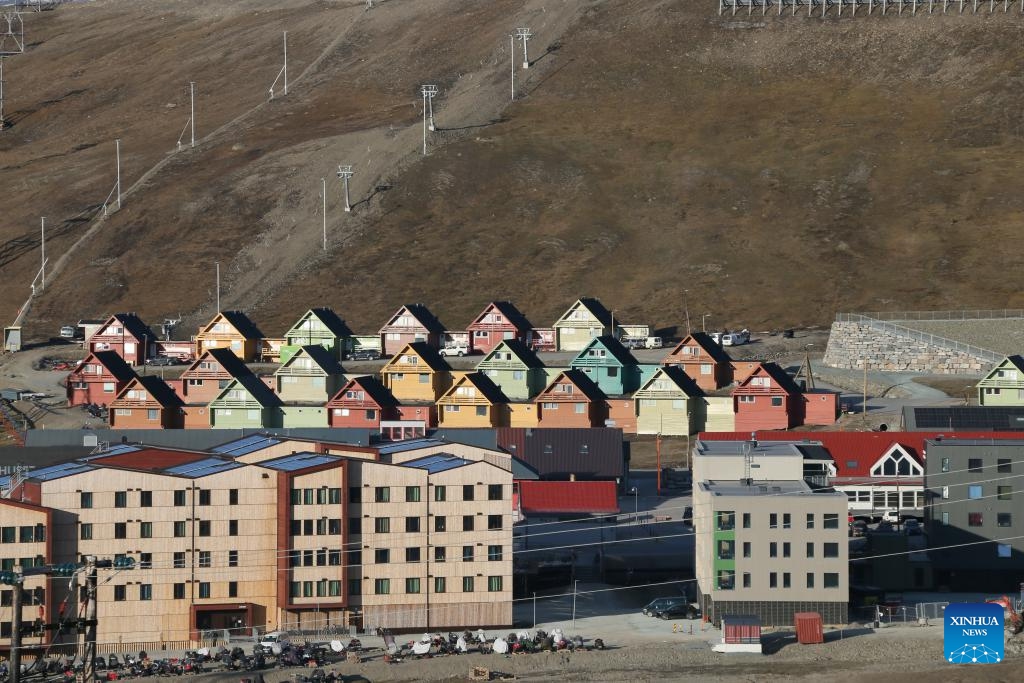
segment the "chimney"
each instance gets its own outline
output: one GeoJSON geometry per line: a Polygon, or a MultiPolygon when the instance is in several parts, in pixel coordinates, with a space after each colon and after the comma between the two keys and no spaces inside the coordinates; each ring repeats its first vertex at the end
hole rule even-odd
{"type": "Polygon", "coordinates": [[[570,476],[569,481],[574,482],[576,481],[576,477],[574,473],[571,473],[570,476]]]}

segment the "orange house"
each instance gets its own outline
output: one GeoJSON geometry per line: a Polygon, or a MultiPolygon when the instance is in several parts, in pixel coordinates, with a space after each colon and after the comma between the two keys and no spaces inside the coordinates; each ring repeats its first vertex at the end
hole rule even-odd
{"type": "Polygon", "coordinates": [[[533,400],[538,406],[538,427],[570,427],[587,428],[604,426],[606,395],[580,370],[569,370],[561,373],[533,400]]]}
{"type": "Polygon", "coordinates": [[[327,403],[329,426],[333,428],[361,428],[380,429],[382,420],[391,421],[399,419],[398,402],[388,389],[374,376],[363,376],[349,380],[327,403]]]}
{"type": "Polygon", "coordinates": [[[424,402],[435,403],[452,384],[451,368],[437,350],[424,342],[413,342],[402,347],[381,369],[382,382],[400,402],[424,402]]]}
{"type": "Polygon", "coordinates": [[[210,429],[209,405],[233,379],[252,374],[248,367],[229,348],[214,348],[206,351],[184,371],[179,379],[167,382],[183,402],[184,424],[185,429],[210,429]]]}
{"type": "Polygon", "coordinates": [[[630,396],[611,396],[605,400],[605,409],[607,418],[610,422],[609,426],[620,429],[627,434],[636,434],[638,430],[636,401],[630,396]]]}
{"type": "Polygon", "coordinates": [[[730,385],[734,380],[734,369],[732,360],[727,353],[704,332],[693,332],[671,350],[661,363],[666,366],[677,365],[703,390],[712,391],[730,385]]]}
{"type": "Polygon", "coordinates": [[[105,406],[109,405],[126,385],[137,376],[130,366],[114,351],[98,351],[88,355],[66,378],[67,397],[69,406],[85,405],[90,403],[105,406]]]}
{"type": "Polygon", "coordinates": [[[110,405],[108,417],[110,427],[121,429],[180,429],[184,427],[183,401],[161,378],[151,375],[136,378],[129,382],[110,405]]]}
{"type": "Polygon", "coordinates": [[[495,428],[509,426],[509,400],[491,379],[482,373],[477,372],[463,375],[453,385],[437,402],[437,407],[440,426],[452,428],[458,427],[495,428]]]}
{"type": "Polygon", "coordinates": [[[764,362],[732,392],[735,416],[735,432],[751,432],[759,430],[788,429],[802,424],[804,407],[802,393],[799,387],[781,367],[772,362],[764,362]]]}
{"type": "Polygon", "coordinates": [[[217,348],[228,348],[243,361],[252,362],[256,360],[261,351],[263,340],[265,336],[245,314],[239,311],[224,311],[217,314],[211,321],[201,328],[196,336],[196,351],[200,356],[206,351],[217,348]]]}

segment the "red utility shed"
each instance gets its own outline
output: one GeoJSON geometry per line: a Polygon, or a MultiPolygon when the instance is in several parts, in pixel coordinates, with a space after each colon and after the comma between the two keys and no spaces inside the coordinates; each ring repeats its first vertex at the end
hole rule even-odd
{"type": "Polygon", "coordinates": [[[724,643],[729,644],[761,644],[761,622],[759,617],[751,615],[723,615],[722,620],[724,643]]]}
{"type": "Polygon", "coordinates": [[[822,620],[821,614],[814,612],[801,612],[794,614],[794,619],[798,642],[802,644],[816,644],[824,642],[822,620]]]}

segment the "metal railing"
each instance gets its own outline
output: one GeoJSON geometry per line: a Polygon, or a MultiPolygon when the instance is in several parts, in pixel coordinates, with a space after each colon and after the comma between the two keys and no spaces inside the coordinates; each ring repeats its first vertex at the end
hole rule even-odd
{"type": "Polygon", "coordinates": [[[966,354],[987,362],[997,362],[1005,359],[1005,354],[961,342],[929,333],[924,332],[891,322],[882,321],[871,317],[867,314],[850,314],[837,314],[837,322],[855,322],[867,325],[877,330],[912,339],[953,352],[966,354]]]}
{"type": "Polygon", "coordinates": [[[869,318],[882,321],[955,321],[1009,319],[1024,318],[1024,309],[979,309],[975,310],[943,311],[894,311],[847,313],[836,313],[836,322],[856,322],[863,318],[869,318]]]}
{"type": "Polygon", "coordinates": [[[915,605],[917,619],[920,624],[922,622],[927,623],[931,620],[942,620],[945,608],[950,602],[931,602],[929,603],[919,603],[915,605]]]}

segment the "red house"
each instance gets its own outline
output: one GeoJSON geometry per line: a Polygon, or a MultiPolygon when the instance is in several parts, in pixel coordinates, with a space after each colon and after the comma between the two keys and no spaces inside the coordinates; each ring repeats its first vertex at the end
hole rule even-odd
{"type": "Polygon", "coordinates": [[[782,368],[773,362],[764,362],[732,392],[735,415],[735,431],[740,432],[749,432],[764,429],[787,429],[803,424],[803,397],[800,388],[782,368]]]}
{"type": "Polygon", "coordinates": [[[486,354],[503,340],[516,339],[527,344],[531,335],[532,325],[513,303],[506,301],[496,301],[490,303],[483,311],[467,328],[470,335],[470,342],[473,350],[486,354]]]}
{"type": "Polygon", "coordinates": [[[538,427],[584,428],[603,427],[606,414],[606,395],[581,370],[569,370],[561,373],[533,400],[538,406],[538,427]]]}
{"type": "Polygon", "coordinates": [[[830,425],[835,423],[839,416],[840,407],[839,402],[839,393],[822,389],[810,389],[803,392],[803,425],[830,425]]]}
{"type": "Polygon", "coordinates": [[[116,351],[99,351],[91,353],[67,376],[66,387],[69,406],[85,405],[90,403],[105,406],[109,405],[127,384],[138,376],[116,351]]]}
{"type": "Polygon", "coordinates": [[[142,365],[146,358],[156,355],[157,336],[135,313],[117,313],[109,318],[86,342],[86,347],[90,352],[105,351],[112,351],[116,353],[130,365],[142,365]]]}
{"type": "Polygon", "coordinates": [[[392,394],[375,376],[364,376],[349,380],[327,403],[329,426],[333,428],[361,428],[380,429],[382,420],[391,421],[399,419],[399,404],[392,394]]]}
{"type": "Polygon", "coordinates": [[[167,382],[184,403],[184,428],[210,428],[210,422],[207,406],[233,380],[252,373],[242,360],[228,347],[208,349],[184,371],[179,379],[167,382]]]}
{"type": "Polygon", "coordinates": [[[666,366],[677,365],[702,389],[709,392],[729,385],[734,381],[732,360],[727,353],[704,332],[694,332],[681,341],[664,359],[662,364],[666,366]]]}
{"type": "Polygon", "coordinates": [[[165,382],[155,375],[146,375],[131,380],[111,404],[108,417],[110,428],[129,429],[180,429],[184,427],[183,401],[165,382]]]}
{"type": "Polygon", "coordinates": [[[407,344],[415,342],[423,342],[436,349],[440,346],[441,336],[445,330],[444,325],[422,304],[407,304],[400,308],[379,331],[381,338],[381,349],[383,354],[389,356],[398,352],[407,344]]]}

